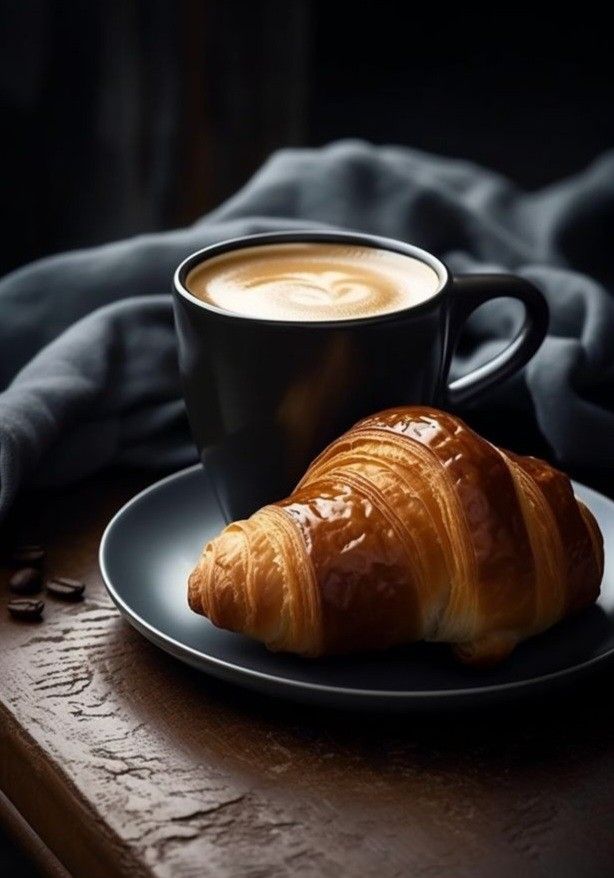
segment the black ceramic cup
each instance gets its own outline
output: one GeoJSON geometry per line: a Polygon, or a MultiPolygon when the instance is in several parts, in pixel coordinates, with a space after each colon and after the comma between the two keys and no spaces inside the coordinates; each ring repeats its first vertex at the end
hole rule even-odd
{"type": "Polygon", "coordinates": [[[254,235],[215,244],[197,252],[181,263],[174,277],[174,302],[180,366],[189,421],[199,451],[228,520],[247,516],[261,505],[286,495],[318,451],[363,416],[396,405],[430,403],[446,409],[474,399],[521,368],[539,347],[548,327],[548,309],[542,294],[526,280],[507,274],[454,275],[433,255],[410,244],[370,235],[338,231],[297,231],[254,235]],[[224,311],[191,295],[185,281],[195,265],[233,249],[291,242],[317,242],[340,243],[386,249],[421,260],[437,273],[440,288],[431,298],[411,308],[373,317],[327,322],[304,322],[260,319],[224,311]],[[525,320],[517,336],[489,362],[450,383],[448,377],[452,356],[464,322],[472,311],[485,302],[500,297],[513,297],[524,304],[525,320]]]}

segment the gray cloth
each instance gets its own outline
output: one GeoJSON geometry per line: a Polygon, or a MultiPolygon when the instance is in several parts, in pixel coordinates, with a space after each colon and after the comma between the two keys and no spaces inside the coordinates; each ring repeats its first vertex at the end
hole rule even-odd
{"type": "MultiPolygon", "coordinates": [[[[403,239],[433,251],[457,271],[506,270],[516,272],[534,282],[546,294],[552,314],[548,339],[521,376],[508,382],[490,397],[516,417],[533,404],[540,428],[560,462],[604,466],[614,463],[614,259],[610,237],[614,215],[614,154],[607,154],[578,176],[533,193],[522,192],[501,176],[466,162],[436,157],[405,148],[377,147],[351,140],[316,150],[288,150],[275,154],[239,194],[190,227],[43,259],[9,275],[0,282],[0,379],[4,390],[0,395],[0,516],[6,512],[21,483],[65,484],[111,463],[181,468],[195,459],[179,388],[169,289],[174,268],[191,251],[222,239],[264,231],[321,226],[343,227],[403,239]]],[[[512,332],[518,316],[513,304],[498,303],[476,311],[455,363],[457,374],[484,360],[512,332]]]]}

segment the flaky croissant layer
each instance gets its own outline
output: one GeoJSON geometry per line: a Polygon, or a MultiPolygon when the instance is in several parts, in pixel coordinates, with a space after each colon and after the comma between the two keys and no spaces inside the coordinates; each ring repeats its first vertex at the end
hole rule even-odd
{"type": "Polygon", "coordinates": [[[452,415],[425,406],[391,409],[364,419],[321,452],[290,497],[261,509],[245,521],[234,522],[206,546],[189,580],[188,598],[191,609],[208,617],[215,625],[256,638],[271,648],[312,656],[382,648],[423,639],[453,644],[458,658],[467,663],[492,664],[507,656],[519,642],[596,600],[603,571],[603,538],[591,513],[574,495],[569,479],[545,462],[499,450],[452,415]]]}

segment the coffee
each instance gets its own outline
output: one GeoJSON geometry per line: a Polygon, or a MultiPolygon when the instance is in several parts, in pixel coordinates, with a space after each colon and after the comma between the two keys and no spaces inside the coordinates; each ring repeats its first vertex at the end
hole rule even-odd
{"type": "Polygon", "coordinates": [[[42,579],[41,570],[33,567],[25,567],[15,572],[9,580],[9,589],[13,592],[19,594],[31,594],[40,591],[42,579]]]}
{"type": "Polygon", "coordinates": [[[207,260],[190,271],[186,284],[191,294],[205,303],[227,312],[254,318],[287,321],[333,321],[366,318],[405,310],[432,297],[440,288],[440,280],[436,272],[424,262],[407,255],[373,247],[348,244],[307,242],[273,244],[236,249],[207,260]]]}
{"type": "Polygon", "coordinates": [[[48,593],[67,601],[76,601],[81,600],[85,590],[85,583],[66,577],[55,576],[47,581],[46,588],[48,593]]]}
{"type": "Polygon", "coordinates": [[[43,601],[33,598],[10,599],[7,604],[7,608],[12,617],[17,619],[27,621],[39,621],[45,606],[43,601]]]}

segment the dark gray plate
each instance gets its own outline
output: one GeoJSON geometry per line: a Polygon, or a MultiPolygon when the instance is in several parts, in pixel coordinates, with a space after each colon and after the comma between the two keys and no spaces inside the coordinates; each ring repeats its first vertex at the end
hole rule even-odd
{"type": "Polygon", "coordinates": [[[379,709],[409,709],[448,706],[505,697],[561,682],[596,665],[614,654],[614,503],[591,489],[575,484],[576,492],[593,511],[605,536],[606,568],[599,604],[520,646],[512,657],[495,670],[484,672],[471,671],[455,663],[444,645],[419,644],[382,653],[321,660],[307,660],[271,652],[242,636],[220,630],[189,610],[186,600],[186,581],[205,541],[220,531],[224,521],[201,464],[161,480],[132,499],[109,523],[100,546],[100,568],[111,597],[127,620],[151,641],[178,658],[217,677],[271,694],[330,705],[379,709]]]}

